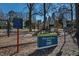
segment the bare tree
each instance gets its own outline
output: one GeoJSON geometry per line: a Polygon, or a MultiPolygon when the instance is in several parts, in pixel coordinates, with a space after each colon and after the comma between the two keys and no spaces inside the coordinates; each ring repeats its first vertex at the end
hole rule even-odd
{"type": "Polygon", "coordinates": [[[11,26],[13,19],[16,15],[15,11],[12,10],[8,12],[9,19],[7,21],[7,30],[8,38],[10,35],[10,31],[12,24],[11,26]]]}
{"type": "Polygon", "coordinates": [[[67,17],[64,16],[69,13],[70,15],[71,9],[69,9],[69,8],[65,6],[65,3],[61,8],[60,6],[58,13],[59,11],[59,20],[61,20],[63,22],[62,25],[66,25],[65,21],[66,23],[66,20],[67,17]]]}
{"type": "Polygon", "coordinates": [[[50,3],[43,3],[42,5],[41,3],[41,8],[39,12],[38,12],[40,16],[43,16],[44,18],[43,25],[44,30],[46,28],[45,24],[46,26],[46,20],[48,15],[49,17],[49,12],[51,5],[50,3]]]}
{"type": "Polygon", "coordinates": [[[4,14],[3,10],[0,10],[0,28],[3,28],[4,24],[3,25],[4,21],[3,23],[4,18],[4,14]]]}
{"type": "Polygon", "coordinates": [[[35,6],[37,5],[33,3],[28,3],[30,4],[27,4],[28,9],[29,21],[29,30],[31,33],[32,29],[32,16],[35,15],[39,14],[39,12],[36,12],[35,6]]]}
{"type": "Polygon", "coordinates": [[[4,13],[1,9],[0,11],[0,20],[3,20],[4,18],[4,13]]]}

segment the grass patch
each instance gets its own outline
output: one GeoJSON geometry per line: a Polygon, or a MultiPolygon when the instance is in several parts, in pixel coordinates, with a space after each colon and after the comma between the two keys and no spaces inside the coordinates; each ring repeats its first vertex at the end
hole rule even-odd
{"type": "Polygon", "coordinates": [[[57,33],[55,32],[51,33],[40,33],[36,36],[57,36],[57,33]]]}

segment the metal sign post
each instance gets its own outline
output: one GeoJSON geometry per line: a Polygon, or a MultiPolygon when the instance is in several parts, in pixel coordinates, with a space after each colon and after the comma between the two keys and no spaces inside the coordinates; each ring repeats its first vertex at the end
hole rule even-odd
{"type": "Polygon", "coordinates": [[[17,53],[19,53],[19,29],[22,29],[23,25],[23,19],[19,18],[14,18],[13,23],[13,27],[17,29],[17,53]]]}
{"type": "Polygon", "coordinates": [[[17,29],[17,54],[19,51],[19,29],[17,29]]]}

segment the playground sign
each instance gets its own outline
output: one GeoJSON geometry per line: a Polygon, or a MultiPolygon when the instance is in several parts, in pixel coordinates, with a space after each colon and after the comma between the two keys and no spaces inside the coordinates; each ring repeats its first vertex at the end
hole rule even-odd
{"type": "Polygon", "coordinates": [[[24,28],[23,27],[23,19],[21,18],[14,18],[13,21],[13,28],[20,29],[24,28]]]}
{"type": "Polygon", "coordinates": [[[38,49],[42,49],[52,47],[57,45],[58,43],[58,39],[57,35],[49,34],[41,34],[39,35],[38,36],[37,43],[38,49]]]}

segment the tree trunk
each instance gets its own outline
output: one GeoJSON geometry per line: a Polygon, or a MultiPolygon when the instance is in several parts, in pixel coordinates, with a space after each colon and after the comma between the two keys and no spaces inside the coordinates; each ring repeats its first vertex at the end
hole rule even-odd
{"type": "Polygon", "coordinates": [[[76,12],[76,28],[79,29],[79,4],[75,4],[76,12]]]}
{"type": "Polygon", "coordinates": [[[44,2],[43,6],[44,10],[44,28],[45,30],[46,18],[46,8],[45,10],[46,4],[44,2]]]}
{"type": "Polygon", "coordinates": [[[32,22],[31,18],[32,14],[31,16],[32,12],[32,4],[30,2],[29,14],[29,32],[33,31],[32,30],[32,22]]]}
{"type": "MultiPolygon", "coordinates": [[[[72,7],[72,3],[71,3],[71,22],[72,22],[72,30],[74,30],[74,23],[73,23],[73,7],[72,7]]],[[[72,31],[72,32],[74,32],[72,31]]]]}
{"type": "MultiPolygon", "coordinates": [[[[75,36],[77,41],[78,49],[79,52],[79,4],[75,4],[76,10],[76,30],[77,28],[75,36]]],[[[79,53],[78,52],[78,54],[79,54],[79,53]]]]}

